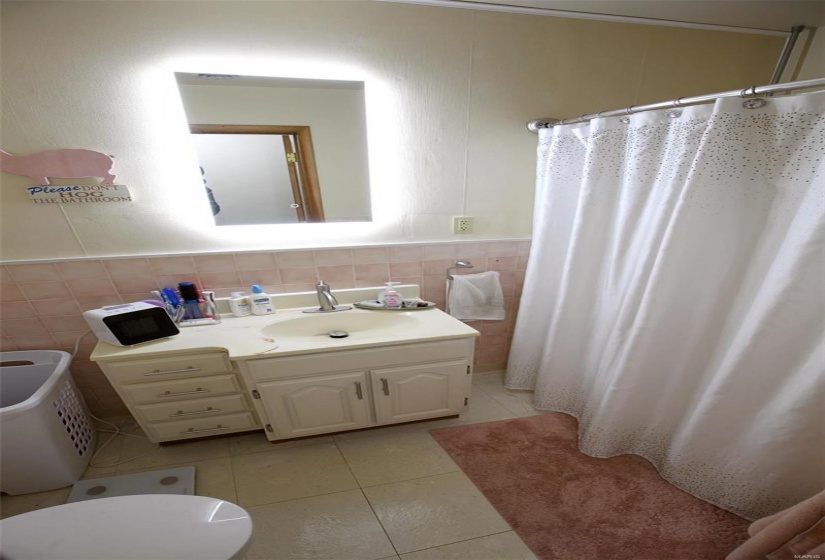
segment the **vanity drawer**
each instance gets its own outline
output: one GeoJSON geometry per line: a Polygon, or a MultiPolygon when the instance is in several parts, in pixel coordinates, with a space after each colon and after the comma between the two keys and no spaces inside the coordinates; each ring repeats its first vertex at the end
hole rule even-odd
{"type": "Polygon", "coordinates": [[[468,359],[472,354],[473,339],[464,339],[420,344],[398,345],[390,347],[368,348],[345,351],[319,353],[314,355],[292,356],[251,360],[244,362],[253,381],[259,381],[297,377],[308,375],[360,370],[384,367],[461,359],[468,359]]]}
{"type": "Polygon", "coordinates": [[[121,386],[120,391],[134,404],[155,403],[163,403],[169,401],[196,399],[231,393],[240,393],[240,388],[235,375],[230,374],[207,377],[185,379],[152,383],[146,383],[121,386]]]}
{"type": "Polygon", "coordinates": [[[110,381],[115,384],[141,383],[171,379],[179,379],[207,375],[232,371],[232,366],[226,353],[213,352],[196,355],[185,355],[139,360],[132,360],[121,363],[104,363],[100,364],[110,381]]]}
{"type": "Polygon", "coordinates": [[[145,426],[146,431],[151,433],[147,434],[155,440],[166,441],[170,440],[210,436],[255,429],[260,427],[251,412],[244,412],[210,417],[149,424],[145,426]]]}
{"type": "Polygon", "coordinates": [[[243,396],[238,394],[219,397],[202,398],[185,401],[178,401],[167,403],[135,406],[133,412],[140,416],[143,421],[149,422],[185,420],[212,417],[223,414],[248,411],[248,407],[243,396]]]}

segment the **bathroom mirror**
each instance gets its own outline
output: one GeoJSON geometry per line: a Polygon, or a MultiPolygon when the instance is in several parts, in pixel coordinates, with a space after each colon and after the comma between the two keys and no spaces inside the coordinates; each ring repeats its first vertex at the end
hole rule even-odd
{"type": "Polygon", "coordinates": [[[364,82],[209,74],[175,73],[204,182],[204,196],[209,199],[216,225],[233,225],[371,221],[364,92],[364,82]]]}

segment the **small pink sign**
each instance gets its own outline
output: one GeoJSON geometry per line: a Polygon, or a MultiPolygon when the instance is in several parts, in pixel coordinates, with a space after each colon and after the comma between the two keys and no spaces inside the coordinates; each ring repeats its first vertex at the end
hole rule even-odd
{"type": "Polygon", "coordinates": [[[49,177],[60,178],[102,178],[101,185],[112,185],[116,179],[116,175],[112,173],[114,162],[113,157],[96,151],[81,149],[61,149],[44,151],[26,155],[16,156],[0,150],[0,171],[29,177],[40,185],[50,185],[49,177]]]}

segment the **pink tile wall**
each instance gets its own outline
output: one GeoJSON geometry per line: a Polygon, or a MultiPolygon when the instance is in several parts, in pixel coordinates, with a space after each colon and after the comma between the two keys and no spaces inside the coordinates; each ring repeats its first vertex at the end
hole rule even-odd
{"type": "MultiPolygon", "coordinates": [[[[59,349],[70,351],[87,326],[81,316],[82,310],[151,298],[149,291],[191,280],[202,288],[214,290],[219,297],[227,296],[233,291],[249,291],[252,284],[260,284],[268,294],[312,290],[317,280],[324,279],[335,289],[378,286],[389,280],[421,285],[422,297],[444,307],[446,270],[458,260],[470,260],[475,268],[456,272],[469,273],[493,270],[500,271],[508,318],[502,321],[473,321],[467,323],[482,333],[476,345],[476,371],[502,370],[506,364],[529,248],[528,240],[407,245],[225,254],[199,254],[169,257],[94,259],[54,263],[0,265],[0,350],[59,349]]],[[[90,334],[83,339],[71,367],[74,378],[94,413],[103,416],[116,416],[128,412],[95,363],[88,360],[97,340],[90,334]]]]}

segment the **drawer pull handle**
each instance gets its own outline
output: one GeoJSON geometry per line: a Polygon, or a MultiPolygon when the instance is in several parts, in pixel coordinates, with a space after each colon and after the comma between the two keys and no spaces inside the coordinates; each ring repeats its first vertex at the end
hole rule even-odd
{"type": "Polygon", "coordinates": [[[381,378],[382,386],[383,393],[387,396],[390,394],[389,389],[388,380],[385,378],[381,378]]]}
{"type": "Polygon", "coordinates": [[[190,428],[187,430],[180,432],[181,434],[186,435],[198,433],[213,432],[218,431],[222,431],[232,429],[229,427],[224,427],[219,424],[217,427],[213,428],[197,430],[190,428]]]}
{"type": "Polygon", "coordinates": [[[198,368],[190,366],[184,369],[170,370],[163,371],[161,370],[155,370],[149,373],[144,373],[144,376],[151,376],[171,374],[180,373],[194,372],[202,370],[198,368]]]}
{"type": "Polygon", "coordinates": [[[206,390],[199,388],[197,390],[191,391],[172,393],[168,391],[162,394],[157,395],[158,398],[162,398],[179,396],[197,394],[210,393],[212,390],[206,390]]]}
{"type": "Polygon", "coordinates": [[[184,412],[179,410],[178,412],[168,415],[171,417],[177,417],[195,415],[206,414],[218,412],[222,410],[215,408],[209,407],[201,411],[184,412]]]}
{"type": "Polygon", "coordinates": [[[356,389],[356,393],[357,397],[359,400],[363,400],[363,396],[361,382],[355,382],[356,389]]]}

